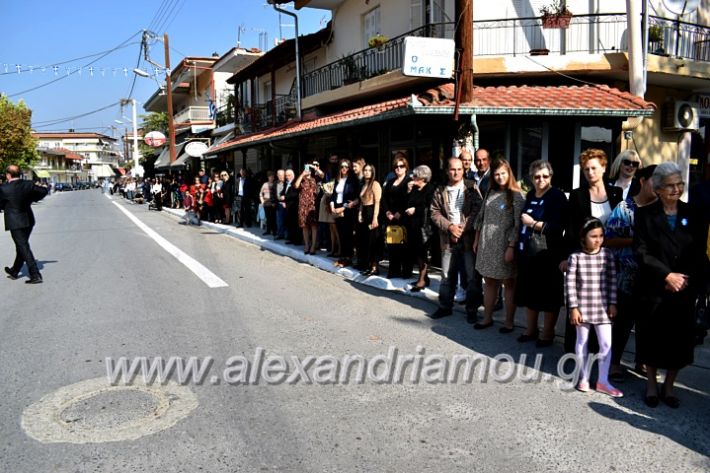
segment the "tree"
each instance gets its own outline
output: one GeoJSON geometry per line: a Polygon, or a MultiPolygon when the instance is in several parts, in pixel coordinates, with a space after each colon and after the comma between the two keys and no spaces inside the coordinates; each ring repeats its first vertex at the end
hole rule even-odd
{"type": "Polygon", "coordinates": [[[39,157],[36,147],[36,141],[31,134],[31,110],[26,107],[23,101],[14,104],[4,95],[0,95],[0,169],[4,169],[11,164],[15,164],[25,169],[31,166],[39,157]]]}
{"type": "MultiPolygon", "coordinates": [[[[168,120],[167,113],[163,112],[153,112],[146,115],[139,115],[142,122],[140,126],[143,130],[144,134],[153,131],[159,131],[167,136],[168,124],[168,120]]],[[[141,156],[145,157],[153,155],[155,149],[147,145],[142,140],[139,144],[139,148],[141,156]]]]}

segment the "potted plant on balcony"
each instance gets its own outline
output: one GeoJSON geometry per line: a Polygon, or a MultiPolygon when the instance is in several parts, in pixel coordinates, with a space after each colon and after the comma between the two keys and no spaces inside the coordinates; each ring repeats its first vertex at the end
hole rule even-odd
{"type": "Polygon", "coordinates": [[[359,67],[353,55],[343,57],[341,62],[344,69],[344,79],[343,81],[344,85],[347,85],[358,82],[362,79],[364,72],[365,67],[359,67]]]}
{"type": "Polygon", "coordinates": [[[543,28],[554,29],[564,29],[568,28],[573,14],[566,6],[563,0],[554,0],[551,4],[543,6],[540,10],[542,23],[543,28]]]}
{"type": "Polygon", "coordinates": [[[654,54],[665,54],[665,51],[663,43],[663,28],[659,25],[653,25],[648,28],[648,39],[650,48],[654,54]]]}
{"type": "Polygon", "coordinates": [[[371,48],[378,48],[383,45],[390,40],[389,39],[383,35],[378,33],[370,38],[369,38],[368,42],[368,46],[371,48]]]}

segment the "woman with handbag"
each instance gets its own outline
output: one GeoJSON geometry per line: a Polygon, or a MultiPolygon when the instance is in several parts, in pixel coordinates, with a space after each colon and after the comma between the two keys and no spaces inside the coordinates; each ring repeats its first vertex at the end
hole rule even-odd
{"type": "Polygon", "coordinates": [[[555,327],[564,298],[563,289],[563,276],[558,267],[560,258],[564,257],[565,251],[563,233],[566,223],[568,204],[565,194],[559,189],[552,186],[553,169],[550,163],[544,160],[537,160],[530,164],[529,173],[534,185],[534,190],[528,193],[522,210],[520,230],[518,235],[517,254],[518,273],[516,286],[515,299],[517,307],[526,307],[527,331],[516,340],[523,342],[536,341],[536,347],[546,347],[553,344],[555,333],[555,327]],[[539,312],[544,312],[543,330],[541,335],[538,326],[539,312]]]}
{"type": "Polygon", "coordinates": [[[395,154],[393,162],[394,177],[387,181],[383,187],[383,194],[381,206],[381,219],[385,228],[385,240],[389,257],[389,265],[387,278],[410,278],[412,274],[412,263],[406,237],[406,229],[408,218],[405,212],[408,200],[409,164],[403,153],[399,152],[395,154]]]}
{"type": "Polygon", "coordinates": [[[491,181],[482,208],[477,217],[475,225],[476,233],[473,249],[476,254],[476,270],[484,277],[484,318],[482,322],[474,324],[474,328],[478,330],[489,328],[493,325],[492,316],[500,285],[503,282],[505,289],[505,325],[499,329],[500,334],[513,332],[514,316],[516,308],[514,301],[516,270],[515,259],[514,259],[520,224],[520,217],[525,199],[508,162],[502,158],[496,158],[490,165],[491,181]]]}

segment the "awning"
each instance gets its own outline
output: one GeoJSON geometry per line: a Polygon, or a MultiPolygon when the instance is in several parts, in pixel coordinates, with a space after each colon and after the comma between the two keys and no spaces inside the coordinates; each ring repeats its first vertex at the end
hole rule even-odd
{"type": "Polygon", "coordinates": [[[159,156],[154,163],[154,168],[157,169],[163,168],[169,165],[170,161],[169,146],[165,146],[159,156]]]}
{"type": "MultiPolygon", "coordinates": [[[[235,131],[230,131],[223,136],[215,140],[216,141],[212,144],[212,148],[219,146],[235,138],[235,131]]],[[[206,152],[204,156],[203,154],[203,159],[207,160],[209,159],[213,159],[217,158],[217,154],[209,155],[206,152]]]]}
{"type": "MultiPolygon", "coordinates": [[[[562,117],[615,117],[623,119],[634,116],[651,116],[655,111],[655,105],[631,94],[605,85],[585,85],[581,86],[528,86],[474,87],[473,102],[460,104],[459,113],[465,115],[545,116],[562,117]]],[[[281,126],[237,137],[233,140],[211,147],[204,156],[264,143],[277,139],[285,139],[407,116],[420,115],[452,116],[454,112],[454,85],[448,82],[419,94],[338,112],[309,120],[289,122],[281,126]]]]}
{"type": "Polygon", "coordinates": [[[170,165],[171,169],[179,169],[184,168],[187,162],[191,157],[186,153],[184,153],[181,155],[170,165]]]}
{"type": "MultiPolygon", "coordinates": [[[[154,169],[167,169],[171,167],[169,146],[166,146],[163,150],[158,158],[155,162],[154,169]]],[[[176,156],[180,157],[181,153],[187,142],[182,142],[176,146],[176,156]]]]}
{"type": "Polygon", "coordinates": [[[50,175],[48,171],[44,170],[37,170],[33,169],[33,171],[36,177],[42,179],[50,178],[50,175]]]}
{"type": "Polygon", "coordinates": [[[107,177],[114,177],[115,173],[113,169],[110,165],[104,164],[99,165],[92,165],[90,173],[92,175],[96,178],[107,177]]]}

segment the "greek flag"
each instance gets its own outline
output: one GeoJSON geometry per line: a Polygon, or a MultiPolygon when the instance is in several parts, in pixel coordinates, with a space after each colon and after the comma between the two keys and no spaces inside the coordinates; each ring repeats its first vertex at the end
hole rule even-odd
{"type": "Polygon", "coordinates": [[[207,102],[208,100],[209,114],[210,120],[215,120],[217,115],[217,108],[215,104],[212,100],[210,96],[209,91],[206,92],[207,102]]]}

